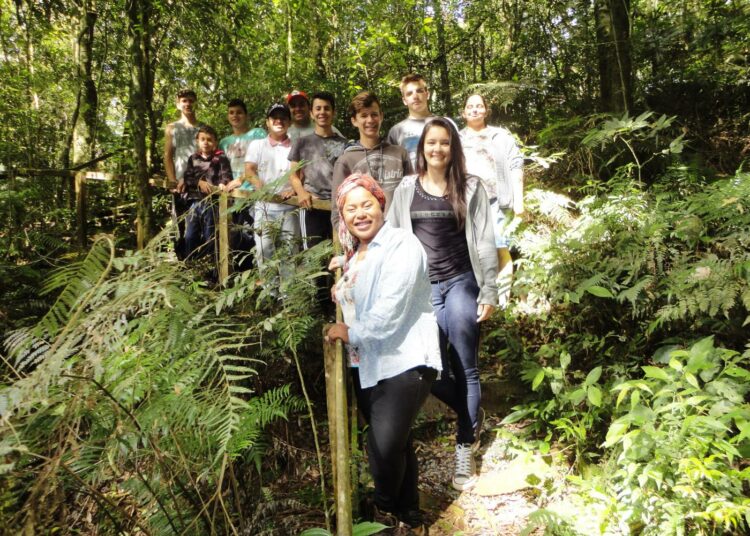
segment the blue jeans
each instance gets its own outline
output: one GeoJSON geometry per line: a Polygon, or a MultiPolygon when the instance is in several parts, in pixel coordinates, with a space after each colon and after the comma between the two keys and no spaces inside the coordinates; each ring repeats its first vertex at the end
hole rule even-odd
{"type": "Polygon", "coordinates": [[[479,289],[473,272],[469,271],[444,281],[432,283],[432,303],[440,330],[441,353],[443,369],[440,379],[433,384],[431,393],[457,413],[457,444],[473,443],[475,439],[474,431],[481,398],[478,364],[478,353],[480,326],[477,320],[477,300],[479,289]]]}
{"type": "Polygon", "coordinates": [[[214,205],[207,199],[189,201],[190,204],[187,210],[186,219],[185,237],[186,255],[187,258],[197,258],[209,254],[214,254],[214,245],[215,223],[214,205]]]}

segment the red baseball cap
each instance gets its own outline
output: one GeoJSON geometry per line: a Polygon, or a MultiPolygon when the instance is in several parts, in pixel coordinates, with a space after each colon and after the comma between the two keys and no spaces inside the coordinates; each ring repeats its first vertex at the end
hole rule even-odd
{"type": "Polygon", "coordinates": [[[306,93],[304,91],[300,90],[294,90],[287,94],[286,100],[287,104],[290,104],[293,99],[297,97],[301,97],[305,99],[308,103],[310,102],[308,97],[306,93]]]}

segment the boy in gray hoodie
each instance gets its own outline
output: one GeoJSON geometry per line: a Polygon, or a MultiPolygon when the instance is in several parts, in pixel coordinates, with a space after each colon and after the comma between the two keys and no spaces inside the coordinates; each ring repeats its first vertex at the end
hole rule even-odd
{"type": "MultiPolygon", "coordinates": [[[[393,192],[404,176],[413,173],[411,163],[408,154],[404,148],[398,145],[392,145],[380,139],[380,132],[383,116],[377,96],[370,91],[362,91],[355,96],[348,107],[348,114],[352,123],[359,131],[359,139],[348,145],[334,165],[331,191],[334,197],[339,185],[351,174],[357,172],[370,175],[380,184],[386,194],[386,210],[388,209],[393,192]]],[[[338,223],[338,212],[335,201],[332,204],[331,219],[335,234],[338,223]]]]}

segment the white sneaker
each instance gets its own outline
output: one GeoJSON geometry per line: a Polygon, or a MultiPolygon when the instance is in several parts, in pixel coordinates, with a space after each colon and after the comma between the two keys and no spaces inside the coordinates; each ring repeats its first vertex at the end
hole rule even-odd
{"type": "Polygon", "coordinates": [[[478,479],[476,472],[476,465],[472,450],[472,444],[460,444],[456,445],[456,463],[454,475],[452,481],[453,488],[459,491],[465,491],[474,487],[478,479]]]}

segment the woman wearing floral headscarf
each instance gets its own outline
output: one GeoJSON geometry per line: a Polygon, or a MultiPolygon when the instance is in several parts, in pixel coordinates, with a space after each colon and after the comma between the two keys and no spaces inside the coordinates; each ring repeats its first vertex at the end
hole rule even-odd
{"type": "Polygon", "coordinates": [[[343,181],[337,192],[337,204],[339,211],[339,235],[345,253],[344,271],[335,288],[335,296],[344,313],[344,323],[334,324],[327,333],[328,340],[340,339],[348,345],[355,377],[362,387],[356,390],[358,401],[369,427],[367,439],[369,463],[375,485],[376,519],[380,521],[397,520],[401,526],[420,534],[422,526],[417,487],[418,469],[412,441],[411,427],[441,367],[438,327],[430,302],[430,284],[427,273],[427,257],[419,241],[412,233],[392,227],[384,221],[385,196],[376,181],[367,175],[354,174],[343,181]]]}

